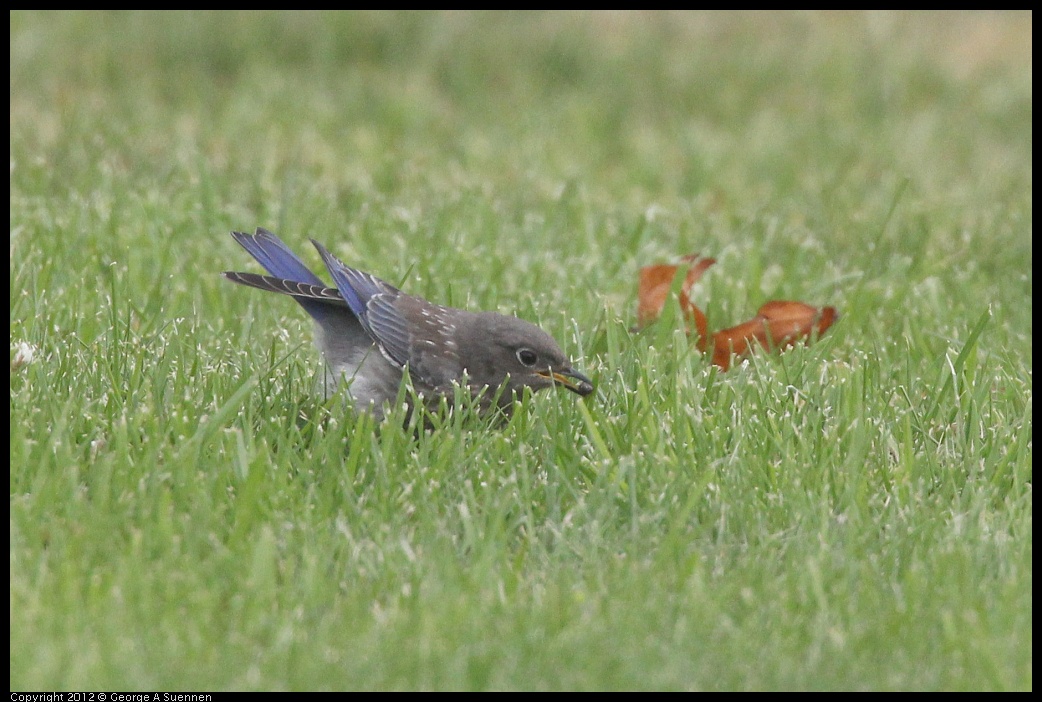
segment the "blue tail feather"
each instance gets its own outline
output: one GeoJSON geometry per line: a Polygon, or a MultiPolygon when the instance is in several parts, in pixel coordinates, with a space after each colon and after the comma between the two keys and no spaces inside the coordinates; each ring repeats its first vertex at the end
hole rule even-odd
{"type": "Polygon", "coordinates": [[[273,276],[292,281],[324,286],[323,282],[273,233],[262,228],[258,228],[253,236],[239,232],[233,232],[232,236],[273,276]]]}

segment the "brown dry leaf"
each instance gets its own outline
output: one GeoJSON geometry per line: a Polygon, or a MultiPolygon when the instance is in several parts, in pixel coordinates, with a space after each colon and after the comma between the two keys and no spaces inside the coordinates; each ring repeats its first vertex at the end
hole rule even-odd
{"type": "MultiPolygon", "coordinates": [[[[640,268],[638,292],[637,328],[643,328],[660,317],[679,265],[659,264],[640,268]]],[[[689,321],[693,322],[701,340],[707,339],[707,321],[703,312],[689,300],[689,289],[699,280],[706,270],[717,261],[712,258],[702,258],[697,254],[688,254],[681,258],[689,267],[680,291],[680,303],[681,309],[689,321]]]]}
{"type": "Polygon", "coordinates": [[[838,315],[834,307],[817,308],[801,302],[789,301],[771,301],[762,305],[755,318],[739,325],[718,332],[713,335],[713,363],[725,371],[730,367],[732,355],[746,355],[756,344],[768,350],[789,348],[803,338],[808,341],[814,336],[821,336],[834,322],[838,315]]]}
{"type": "MultiPolygon", "coordinates": [[[[770,301],[761,306],[755,319],[712,334],[712,362],[723,370],[729,370],[732,356],[745,355],[758,346],[770,350],[787,348],[802,339],[808,341],[823,334],[838,317],[835,307],[817,308],[802,302],[788,301],[770,301]]],[[[642,329],[660,316],[679,266],[661,264],[641,268],[638,289],[637,327],[642,329]]],[[[706,316],[701,309],[690,300],[689,291],[716,259],[702,258],[697,254],[688,254],[681,259],[690,266],[679,292],[680,307],[686,319],[693,324],[698,335],[696,343],[698,349],[704,353],[708,351],[710,342],[706,316]]]]}

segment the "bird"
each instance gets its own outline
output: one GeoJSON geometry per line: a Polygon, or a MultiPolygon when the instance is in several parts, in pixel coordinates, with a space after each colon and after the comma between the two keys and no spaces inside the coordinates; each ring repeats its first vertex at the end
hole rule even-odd
{"type": "MultiPolygon", "coordinates": [[[[251,234],[235,231],[230,234],[268,273],[222,272],[232,282],[293,297],[315,321],[315,342],[324,357],[325,371],[320,383],[327,398],[343,382],[355,411],[369,411],[380,421],[398,398],[403,378],[407,376],[419,401],[430,411],[446,400],[451,407],[460,388],[469,390],[481,415],[498,410],[507,419],[526,388],[534,393],[557,385],[584,397],[594,392],[592,380],[574,368],[554,338],[539,327],[517,317],[491,312],[476,312],[444,306],[404,292],[376,276],[346,265],[318,241],[311,239],[336,287],[328,286],[300,260],[278,236],[262,227],[251,234]]],[[[414,399],[406,393],[407,417],[416,409],[414,399]]]]}

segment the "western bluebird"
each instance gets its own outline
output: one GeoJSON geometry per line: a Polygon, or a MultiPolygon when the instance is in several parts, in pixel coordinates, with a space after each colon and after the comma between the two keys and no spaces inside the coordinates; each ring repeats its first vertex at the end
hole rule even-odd
{"type": "Polygon", "coordinates": [[[328,287],[274,234],[259,227],[253,235],[232,231],[232,235],[271,275],[227,271],[223,275],[234,282],[291,296],[314,318],[316,343],[327,363],[323,384],[328,395],[342,379],[356,409],[368,408],[380,419],[385,405],[396,400],[404,373],[408,373],[414,389],[428,407],[435,407],[443,396],[452,402],[456,386],[467,387],[483,411],[495,404],[507,415],[526,387],[535,392],[558,384],[584,397],[594,391],[591,380],[573,368],[556,341],[539,327],[515,317],[489,312],[473,312],[439,305],[406,293],[372,275],[347,266],[316,241],[312,240],[337,287],[328,287]]]}

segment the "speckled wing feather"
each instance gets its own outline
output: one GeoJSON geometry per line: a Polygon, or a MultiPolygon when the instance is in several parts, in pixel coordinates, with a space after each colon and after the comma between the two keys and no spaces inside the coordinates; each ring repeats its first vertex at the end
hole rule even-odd
{"type": "Polygon", "coordinates": [[[410,358],[410,338],[408,322],[396,305],[397,299],[405,295],[395,287],[372,275],[347,266],[318,242],[312,240],[335,283],[340,294],[359,319],[364,329],[373,338],[384,355],[399,367],[404,367],[410,358]]]}

